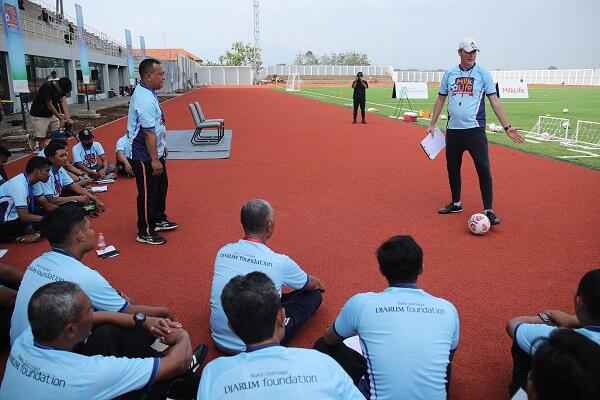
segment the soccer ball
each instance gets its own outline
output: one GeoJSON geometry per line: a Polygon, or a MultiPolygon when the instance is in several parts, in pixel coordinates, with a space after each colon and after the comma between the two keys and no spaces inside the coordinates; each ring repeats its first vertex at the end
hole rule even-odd
{"type": "Polygon", "coordinates": [[[566,121],[565,120],[562,124],[562,126],[565,130],[566,129],[569,127],[569,123],[566,121]]]}
{"type": "Polygon", "coordinates": [[[447,115],[445,114],[441,114],[439,117],[440,120],[447,120],[447,115]]]}
{"type": "Polygon", "coordinates": [[[551,135],[547,132],[543,132],[542,134],[542,138],[545,140],[549,140],[550,136],[551,135]]]}
{"type": "Polygon", "coordinates": [[[569,109],[567,108],[565,108],[561,111],[564,113],[568,113],[569,111],[569,109]]]}
{"type": "Polygon", "coordinates": [[[468,221],[467,225],[471,233],[478,235],[482,235],[488,232],[490,229],[491,224],[487,216],[480,213],[476,213],[471,216],[468,221]]]}

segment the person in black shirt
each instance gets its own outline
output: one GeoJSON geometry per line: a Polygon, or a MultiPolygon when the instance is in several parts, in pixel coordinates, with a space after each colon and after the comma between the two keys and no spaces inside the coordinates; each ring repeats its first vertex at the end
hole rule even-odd
{"type": "Polygon", "coordinates": [[[38,147],[43,148],[46,143],[49,132],[57,130],[66,123],[72,124],[73,122],[70,118],[65,95],[70,92],[72,88],[72,84],[69,78],[64,77],[57,80],[50,80],[45,82],[40,88],[30,110],[30,114],[35,134],[35,140],[38,147]],[[57,109],[56,103],[59,103],[63,113],[57,109]]]}
{"type": "Polygon", "coordinates": [[[362,123],[366,124],[365,114],[366,94],[366,90],[368,87],[368,82],[363,79],[363,73],[358,71],[356,79],[352,82],[352,88],[354,89],[353,98],[353,123],[356,123],[357,113],[359,105],[361,109],[362,123]]]}

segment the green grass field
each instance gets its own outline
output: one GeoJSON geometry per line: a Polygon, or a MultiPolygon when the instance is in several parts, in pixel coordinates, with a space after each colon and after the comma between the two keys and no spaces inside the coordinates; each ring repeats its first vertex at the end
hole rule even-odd
{"type": "MultiPolygon", "coordinates": [[[[512,125],[528,131],[536,124],[539,115],[544,115],[570,119],[571,128],[574,132],[577,120],[600,122],[600,88],[594,87],[529,87],[529,99],[503,99],[502,103],[512,125]],[[561,111],[566,108],[570,111],[567,114],[561,111]]],[[[600,170],[600,150],[585,150],[598,156],[593,157],[588,154],[575,152],[571,148],[563,146],[555,142],[542,141],[538,143],[528,141],[521,145],[515,144],[503,133],[488,133],[489,142],[503,145],[523,151],[563,160],[600,170]]],[[[292,94],[304,96],[331,103],[343,105],[348,105],[352,103],[352,87],[348,86],[303,86],[299,92],[287,92],[292,94]]],[[[392,88],[375,86],[368,89],[367,94],[367,108],[377,108],[375,113],[388,116],[394,114],[398,100],[391,98],[392,88]]],[[[410,100],[413,110],[418,111],[422,109],[432,110],[437,96],[437,87],[429,87],[429,100],[410,100]]],[[[500,124],[487,100],[486,100],[487,123],[500,124]]],[[[430,120],[420,117],[418,124],[425,126],[429,124],[430,120]]],[[[438,126],[444,131],[446,121],[438,121],[438,126]]],[[[409,110],[406,100],[402,106],[403,112],[409,110]]],[[[443,114],[447,114],[448,110],[444,109],[443,114]]],[[[285,90],[280,87],[275,90],[285,90]]]]}

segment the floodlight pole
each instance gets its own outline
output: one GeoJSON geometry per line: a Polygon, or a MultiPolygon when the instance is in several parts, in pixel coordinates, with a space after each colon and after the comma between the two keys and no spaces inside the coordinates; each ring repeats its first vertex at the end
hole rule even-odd
{"type": "Polygon", "coordinates": [[[260,31],[259,8],[259,0],[253,0],[254,18],[254,57],[253,61],[254,77],[254,84],[258,83],[259,79],[259,73],[261,53],[260,42],[260,31]]]}

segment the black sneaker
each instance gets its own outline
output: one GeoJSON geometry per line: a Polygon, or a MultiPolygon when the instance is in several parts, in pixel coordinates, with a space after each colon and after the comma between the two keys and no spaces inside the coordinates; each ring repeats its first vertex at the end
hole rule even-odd
{"type": "Polygon", "coordinates": [[[452,202],[437,211],[440,214],[459,213],[463,211],[462,206],[463,205],[456,205],[452,202]]]}
{"type": "Polygon", "coordinates": [[[362,120],[361,124],[362,123],[363,124],[367,124],[366,120],[362,120]]]}
{"type": "Polygon", "coordinates": [[[490,224],[492,225],[496,225],[500,224],[500,219],[491,211],[486,211],[485,214],[488,218],[490,220],[490,224]]]}
{"type": "Polygon", "coordinates": [[[194,373],[198,369],[203,361],[206,357],[208,353],[208,349],[207,345],[203,344],[200,344],[192,353],[192,359],[191,363],[190,368],[194,373]]]}
{"type": "Polygon", "coordinates": [[[155,245],[161,245],[167,242],[167,240],[159,235],[155,234],[156,235],[147,235],[139,236],[139,234],[136,238],[137,241],[141,243],[145,243],[155,245]]]}
{"type": "Polygon", "coordinates": [[[353,120],[352,124],[356,124],[356,120],[353,120]]]}
{"type": "Polygon", "coordinates": [[[159,222],[156,223],[155,227],[155,231],[166,231],[175,229],[179,226],[177,223],[166,220],[159,222]]]}

